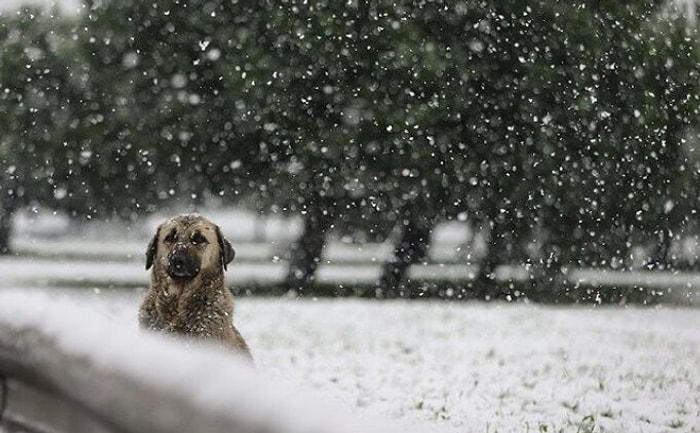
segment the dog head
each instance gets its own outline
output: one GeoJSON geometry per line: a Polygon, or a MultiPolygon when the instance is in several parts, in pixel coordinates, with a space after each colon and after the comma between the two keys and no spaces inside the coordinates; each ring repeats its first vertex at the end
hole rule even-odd
{"type": "Polygon", "coordinates": [[[204,271],[213,272],[222,272],[234,258],[235,252],[228,240],[224,238],[219,227],[204,217],[196,214],[188,214],[175,217],[160,225],[149,244],[146,254],[146,270],[153,266],[162,267],[170,278],[182,281],[192,280],[204,271]]]}

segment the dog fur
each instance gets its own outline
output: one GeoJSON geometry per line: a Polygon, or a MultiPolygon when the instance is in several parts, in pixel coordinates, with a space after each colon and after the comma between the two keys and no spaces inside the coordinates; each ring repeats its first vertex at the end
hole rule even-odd
{"type": "Polygon", "coordinates": [[[139,320],[141,328],[207,340],[250,357],[250,353],[247,343],[233,324],[233,296],[224,283],[224,272],[236,254],[229,241],[224,238],[219,227],[201,215],[185,214],[173,218],[160,225],[148,246],[146,254],[146,270],[152,267],[150,287],[139,309],[139,320]]]}

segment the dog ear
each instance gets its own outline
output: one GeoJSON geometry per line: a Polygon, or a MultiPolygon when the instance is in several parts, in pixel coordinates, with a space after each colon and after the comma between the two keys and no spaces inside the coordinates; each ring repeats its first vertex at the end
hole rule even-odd
{"type": "Polygon", "coordinates": [[[158,226],[156,233],[150,242],[147,248],[146,255],[146,270],[150,269],[152,265],[156,255],[157,251],[157,247],[160,229],[158,226]]]}
{"type": "Polygon", "coordinates": [[[235,251],[232,246],[230,242],[223,236],[221,230],[217,225],[216,232],[220,249],[221,264],[222,264],[224,270],[227,270],[227,264],[233,260],[235,256],[235,251]]]}

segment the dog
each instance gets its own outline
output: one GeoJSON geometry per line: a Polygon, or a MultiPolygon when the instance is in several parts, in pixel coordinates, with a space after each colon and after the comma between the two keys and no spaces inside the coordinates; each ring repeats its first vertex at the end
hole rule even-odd
{"type": "Polygon", "coordinates": [[[196,214],[183,214],[161,224],[147,247],[146,258],[146,269],[152,269],[150,286],[139,309],[139,321],[141,328],[205,340],[233,350],[252,360],[248,345],[233,323],[233,296],[224,283],[224,272],[235,256],[235,252],[229,241],[224,238],[219,227],[203,216],[196,214]]]}

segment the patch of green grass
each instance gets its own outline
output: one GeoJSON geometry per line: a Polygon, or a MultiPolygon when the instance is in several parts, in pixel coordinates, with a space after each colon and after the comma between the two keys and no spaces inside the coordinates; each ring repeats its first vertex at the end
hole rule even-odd
{"type": "Polygon", "coordinates": [[[594,415],[586,415],[579,424],[577,428],[576,433],[595,433],[596,429],[596,424],[594,415]]]}
{"type": "Polygon", "coordinates": [[[675,419],[677,420],[674,420],[669,423],[669,427],[673,428],[674,429],[679,429],[685,426],[685,422],[684,421],[680,419],[675,419]]]}

